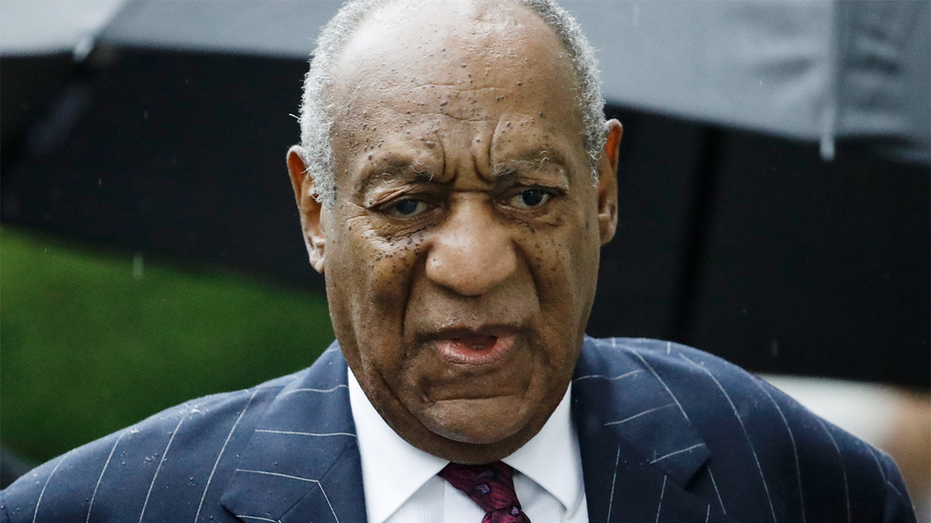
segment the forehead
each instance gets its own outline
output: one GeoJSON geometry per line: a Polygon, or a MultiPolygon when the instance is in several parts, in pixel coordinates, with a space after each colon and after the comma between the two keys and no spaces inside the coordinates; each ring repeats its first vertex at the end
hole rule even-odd
{"type": "Polygon", "coordinates": [[[491,161],[527,151],[560,148],[568,156],[584,156],[581,107],[578,101],[578,86],[570,59],[558,37],[537,14],[520,4],[490,5],[480,2],[459,2],[450,10],[445,2],[429,2],[417,11],[401,9],[372,14],[358,29],[337,62],[331,97],[335,136],[330,136],[339,173],[370,156],[356,153],[378,147],[382,152],[404,150],[403,156],[436,157],[443,148],[448,161],[455,150],[474,153],[491,161]],[[421,147],[423,142],[440,142],[435,149],[421,147]],[[398,147],[380,147],[394,142],[398,147]],[[475,152],[489,146],[489,151],[475,152]]]}
{"type": "MultiPolygon", "coordinates": [[[[336,63],[331,99],[339,113],[333,115],[336,119],[351,116],[350,107],[360,114],[385,108],[396,109],[398,93],[438,93],[452,98],[467,96],[479,109],[490,101],[527,102],[532,105],[544,99],[574,109],[578,106],[577,83],[570,58],[556,35],[537,14],[519,3],[462,1],[426,2],[414,8],[394,7],[371,13],[358,27],[336,63]]],[[[403,109],[417,111],[416,106],[403,109]]]]}
{"type": "Polygon", "coordinates": [[[461,50],[474,57],[501,58],[532,57],[542,50],[545,58],[551,60],[564,50],[557,36],[536,13],[524,5],[514,2],[454,1],[433,1],[411,8],[400,5],[373,11],[359,24],[343,50],[342,57],[356,64],[374,63],[378,65],[403,59],[408,68],[434,71],[437,61],[443,58],[439,53],[461,50]]]}

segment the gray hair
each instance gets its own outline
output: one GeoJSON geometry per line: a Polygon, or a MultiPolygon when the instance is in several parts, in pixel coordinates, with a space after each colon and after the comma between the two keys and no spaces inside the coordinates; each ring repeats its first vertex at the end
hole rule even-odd
{"type": "MultiPolygon", "coordinates": [[[[328,96],[333,84],[333,65],[368,13],[403,2],[399,0],[349,0],[321,31],[312,57],[309,71],[305,77],[300,117],[301,135],[301,153],[309,174],[315,181],[315,199],[328,206],[335,202],[335,173],[330,136],[334,121],[328,96]]],[[[597,177],[597,166],[606,138],[604,103],[594,50],[588,42],[576,20],[553,0],[516,0],[538,14],[557,35],[571,58],[575,75],[579,85],[579,103],[583,113],[584,134],[583,143],[586,149],[593,177],[597,177]]]]}

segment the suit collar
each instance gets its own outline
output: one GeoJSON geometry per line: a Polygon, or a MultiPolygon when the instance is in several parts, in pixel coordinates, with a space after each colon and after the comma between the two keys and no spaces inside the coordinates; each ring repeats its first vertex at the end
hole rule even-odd
{"type": "Polygon", "coordinates": [[[224,506],[245,521],[344,521],[366,521],[359,454],[348,396],[346,363],[335,342],[303,376],[280,391],[260,421],[234,475],[221,499],[224,506]]]}

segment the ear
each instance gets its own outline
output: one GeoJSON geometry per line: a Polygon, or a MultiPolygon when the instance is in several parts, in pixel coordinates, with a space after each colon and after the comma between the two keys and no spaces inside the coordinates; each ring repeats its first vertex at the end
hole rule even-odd
{"type": "Polygon", "coordinates": [[[310,262],[314,269],[323,274],[324,268],[325,228],[323,222],[326,212],[321,203],[314,197],[314,178],[308,174],[306,165],[301,154],[300,146],[294,146],[289,149],[287,156],[287,164],[299,212],[303,235],[310,262]]]}
{"type": "Polygon", "coordinates": [[[619,147],[623,132],[622,124],[616,118],[606,122],[607,130],[607,139],[602,152],[598,168],[598,214],[602,245],[610,241],[615,234],[618,217],[617,173],[619,154],[619,147]]]}

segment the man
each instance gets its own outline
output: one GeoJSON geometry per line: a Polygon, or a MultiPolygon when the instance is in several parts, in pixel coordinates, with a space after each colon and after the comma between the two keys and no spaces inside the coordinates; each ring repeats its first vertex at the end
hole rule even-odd
{"type": "Polygon", "coordinates": [[[676,345],[645,340],[593,340],[583,334],[594,295],[600,245],[612,238],[617,220],[616,173],[621,125],[604,121],[592,54],[571,18],[549,2],[462,0],[449,2],[365,1],[348,4],[324,30],[305,86],[301,145],[290,149],[287,160],[311,263],[324,277],[337,342],[309,369],[245,391],[209,397],[177,407],[45,464],[6,490],[2,501],[4,521],[279,521],[283,522],[548,521],[914,521],[909,501],[894,465],[885,455],[822,421],[762,381],[707,354],[676,345]]]}

